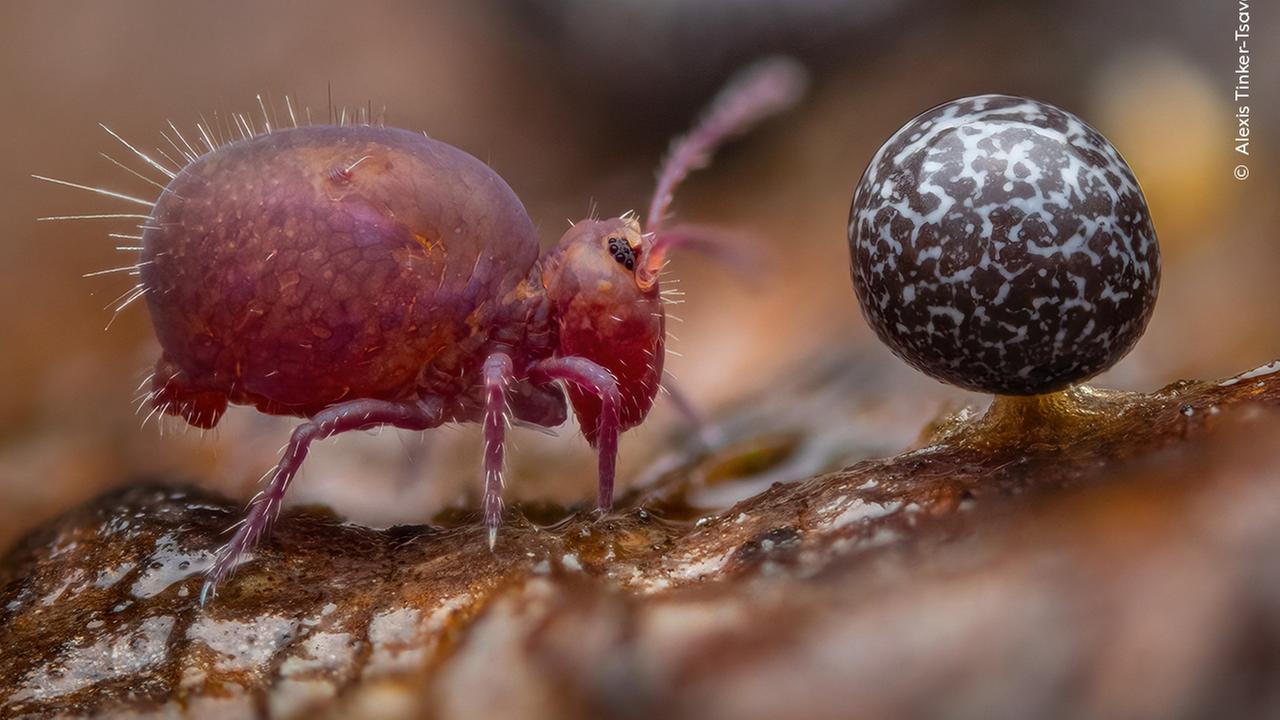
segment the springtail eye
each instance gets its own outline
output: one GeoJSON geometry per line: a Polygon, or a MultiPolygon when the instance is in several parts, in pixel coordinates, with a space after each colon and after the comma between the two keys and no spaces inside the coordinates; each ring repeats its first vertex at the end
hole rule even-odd
{"type": "Polygon", "coordinates": [[[635,270],[636,261],[635,252],[627,241],[618,237],[608,237],[608,248],[610,253],[617,262],[623,265],[629,270],[635,270]]]}

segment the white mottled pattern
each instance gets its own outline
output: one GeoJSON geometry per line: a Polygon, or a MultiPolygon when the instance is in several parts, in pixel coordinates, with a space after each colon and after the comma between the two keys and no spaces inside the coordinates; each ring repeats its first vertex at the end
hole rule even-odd
{"type": "Polygon", "coordinates": [[[1159,280],[1159,248],[1141,191],[1129,167],[1109,142],[1077,117],[1043,102],[1008,96],[988,95],[952,101],[921,114],[895,133],[875,154],[856,190],[848,228],[853,282],[866,319],[897,355],[936,378],[971,389],[1010,394],[1049,392],[1096,374],[1124,356],[1142,333],[1153,307],[1159,280]]]}

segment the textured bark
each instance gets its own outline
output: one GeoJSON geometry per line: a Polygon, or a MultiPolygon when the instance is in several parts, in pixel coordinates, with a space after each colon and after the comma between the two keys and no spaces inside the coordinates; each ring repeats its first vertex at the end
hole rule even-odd
{"type": "MultiPolygon", "coordinates": [[[[1149,395],[1106,395],[1075,421],[1045,408],[953,420],[917,450],[770,487],[712,515],[697,512],[690,497],[801,463],[796,438],[770,436],[758,421],[723,425],[728,449],[682,463],[622,499],[614,515],[536,507],[511,514],[492,553],[476,512],[438,518],[434,525],[367,530],[310,508],[285,512],[269,541],[227,582],[210,608],[196,607],[200,576],[240,506],[190,490],[142,486],[109,494],[33,532],[0,562],[0,715],[273,716],[497,718],[686,717],[1275,717],[1280,709],[1280,459],[1280,375],[1274,369],[1219,383],[1181,383],[1149,395]]],[[[791,396],[801,404],[839,388],[839,375],[791,396]]]]}

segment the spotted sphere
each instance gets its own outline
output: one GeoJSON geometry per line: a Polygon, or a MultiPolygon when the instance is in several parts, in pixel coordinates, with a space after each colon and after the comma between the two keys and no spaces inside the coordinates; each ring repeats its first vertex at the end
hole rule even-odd
{"type": "Polygon", "coordinates": [[[1059,390],[1097,374],[1120,360],[1142,335],[1155,304],[1160,276],[1159,247],[1145,200],[1131,169],[1106,138],[1071,113],[1033,99],[985,94],[949,102],[922,113],[896,132],[877,152],[856,188],[848,225],[852,281],[865,319],[897,356],[932,377],[971,390],[1009,395],[1031,395],[1059,390]]]}

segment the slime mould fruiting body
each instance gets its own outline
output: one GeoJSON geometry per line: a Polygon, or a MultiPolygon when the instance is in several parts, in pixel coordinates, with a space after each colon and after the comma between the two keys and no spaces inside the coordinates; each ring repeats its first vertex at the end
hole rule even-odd
{"type": "Polygon", "coordinates": [[[944,103],[913,118],[879,149],[856,187],[848,225],[852,281],[865,319],[896,355],[931,377],[971,390],[1007,395],[1034,395],[1061,390],[1105,370],[1125,355],[1142,335],[1154,307],[1160,279],[1159,247],[1147,206],[1134,174],[1111,143],[1073,114],[1036,100],[1000,95],[983,95],[944,103]]]}
{"type": "MultiPolygon", "coordinates": [[[[386,425],[423,431],[446,422],[482,422],[485,436],[483,508],[491,545],[501,518],[505,431],[510,421],[550,427],[566,421],[569,404],[599,459],[598,505],[606,510],[611,503],[619,433],[643,421],[658,391],[663,372],[665,320],[658,276],[669,250],[682,245],[712,247],[731,255],[720,234],[695,226],[665,225],[674,188],[725,140],[797,101],[804,75],[791,61],[771,58],[747,69],[720,94],[690,134],[675,143],[662,168],[644,228],[634,214],[577,222],[544,256],[524,206],[504,180],[472,155],[418,133],[366,124],[277,128],[219,144],[200,126],[207,150],[199,152],[179,134],[171,143],[187,162],[176,171],[124,144],[171,179],[143,222],[137,291],[128,298],[145,297],[161,349],[148,399],[153,411],[182,417],[195,427],[214,427],[230,403],[251,405],[265,413],[303,417],[280,462],[208,572],[202,603],[265,533],[312,442],[343,432],[386,425]]],[[[55,180],[59,183],[150,206],[146,200],[55,180]]]]}

